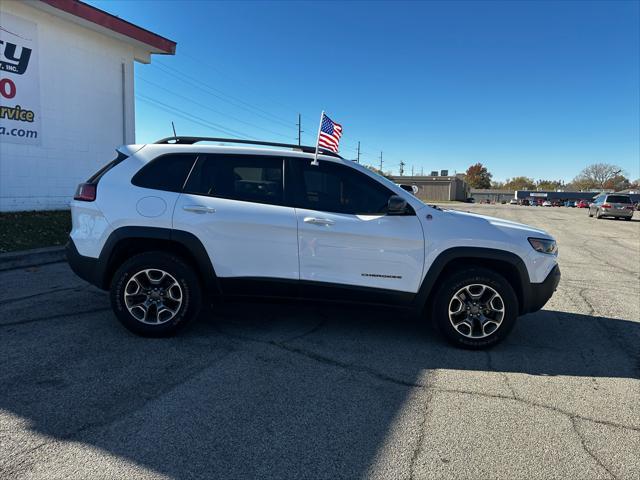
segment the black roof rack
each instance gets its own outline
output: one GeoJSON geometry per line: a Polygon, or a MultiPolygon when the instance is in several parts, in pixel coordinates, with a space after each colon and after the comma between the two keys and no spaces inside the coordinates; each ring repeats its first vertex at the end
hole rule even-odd
{"type": "MultiPolygon", "coordinates": [[[[267,146],[289,148],[307,153],[315,153],[315,147],[309,146],[263,141],[256,140],[236,139],[209,137],[183,136],[174,136],[164,138],[155,142],[155,144],[180,144],[191,145],[200,142],[217,142],[267,146]]],[[[319,148],[319,154],[336,157],[343,159],[340,155],[324,148],[319,148]]]]}

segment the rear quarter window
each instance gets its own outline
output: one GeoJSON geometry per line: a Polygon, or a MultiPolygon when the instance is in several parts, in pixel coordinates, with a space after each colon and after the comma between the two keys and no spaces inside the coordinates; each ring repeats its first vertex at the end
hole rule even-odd
{"type": "Polygon", "coordinates": [[[143,167],[132,179],[132,184],[139,187],[164,191],[181,192],[188,176],[197,158],[197,154],[167,154],[156,158],[143,167]]]}
{"type": "Polygon", "coordinates": [[[125,160],[128,156],[120,152],[117,152],[117,157],[102,167],[88,179],[86,183],[90,183],[97,184],[100,179],[110,170],[118,164],[125,160]]]}

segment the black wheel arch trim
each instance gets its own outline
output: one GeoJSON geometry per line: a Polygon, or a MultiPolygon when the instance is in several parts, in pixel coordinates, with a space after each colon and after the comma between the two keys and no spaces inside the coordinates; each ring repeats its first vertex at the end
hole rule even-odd
{"type": "Polygon", "coordinates": [[[521,314],[530,311],[531,299],[530,278],[525,264],[521,257],[514,253],[503,250],[480,247],[452,247],[441,252],[431,264],[427,273],[414,300],[415,306],[420,309],[424,308],[431,300],[430,296],[437,291],[438,281],[441,275],[452,262],[464,259],[476,260],[488,263],[493,261],[505,263],[512,267],[517,274],[519,285],[513,285],[520,303],[519,310],[521,314]]]}
{"type": "Polygon", "coordinates": [[[112,264],[118,243],[132,239],[139,239],[160,240],[179,244],[187,250],[194,259],[199,273],[206,289],[215,293],[220,293],[220,284],[211,260],[202,243],[195,235],[185,231],[166,228],[156,227],[125,226],[117,229],[112,232],[104,243],[100,256],[96,259],[80,255],[71,239],[67,247],[67,257],[72,268],[79,276],[102,289],[109,289],[111,277],[115,269],[112,264]]]}

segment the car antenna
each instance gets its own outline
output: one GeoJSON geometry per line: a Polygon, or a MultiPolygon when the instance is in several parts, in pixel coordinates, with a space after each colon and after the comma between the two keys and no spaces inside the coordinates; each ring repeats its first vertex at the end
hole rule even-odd
{"type": "Polygon", "coordinates": [[[175,122],[171,121],[171,124],[174,136],[175,141],[177,142],[177,136],[174,123],[175,122]]]}

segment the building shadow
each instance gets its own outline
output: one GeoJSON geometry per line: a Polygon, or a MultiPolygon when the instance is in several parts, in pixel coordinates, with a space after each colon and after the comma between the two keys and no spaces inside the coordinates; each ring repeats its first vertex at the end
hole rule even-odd
{"type": "MultiPolygon", "coordinates": [[[[0,408],[26,421],[30,429],[49,438],[92,447],[116,457],[173,478],[351,478],[365,476],[414,386],[428,382],[429,373],[439,370],[515,372],[527,375],[638,378],[640,323],[554,311],[543,311],[522,317],[509,339],[489,353],[455,349],[420,321],[398,310],[345,306],[263,303],[234,303],[219,307],[215,318],[204,318],[175,338],[158,340],[137,338],[121,328],[109,310],[80,319],[64,330],[55,322],[47,322],[31,332],[3,329],[3,369],[0,408]]],[[[60,451],[51,462],[79,462],[72,452],[60,451]]]]}

